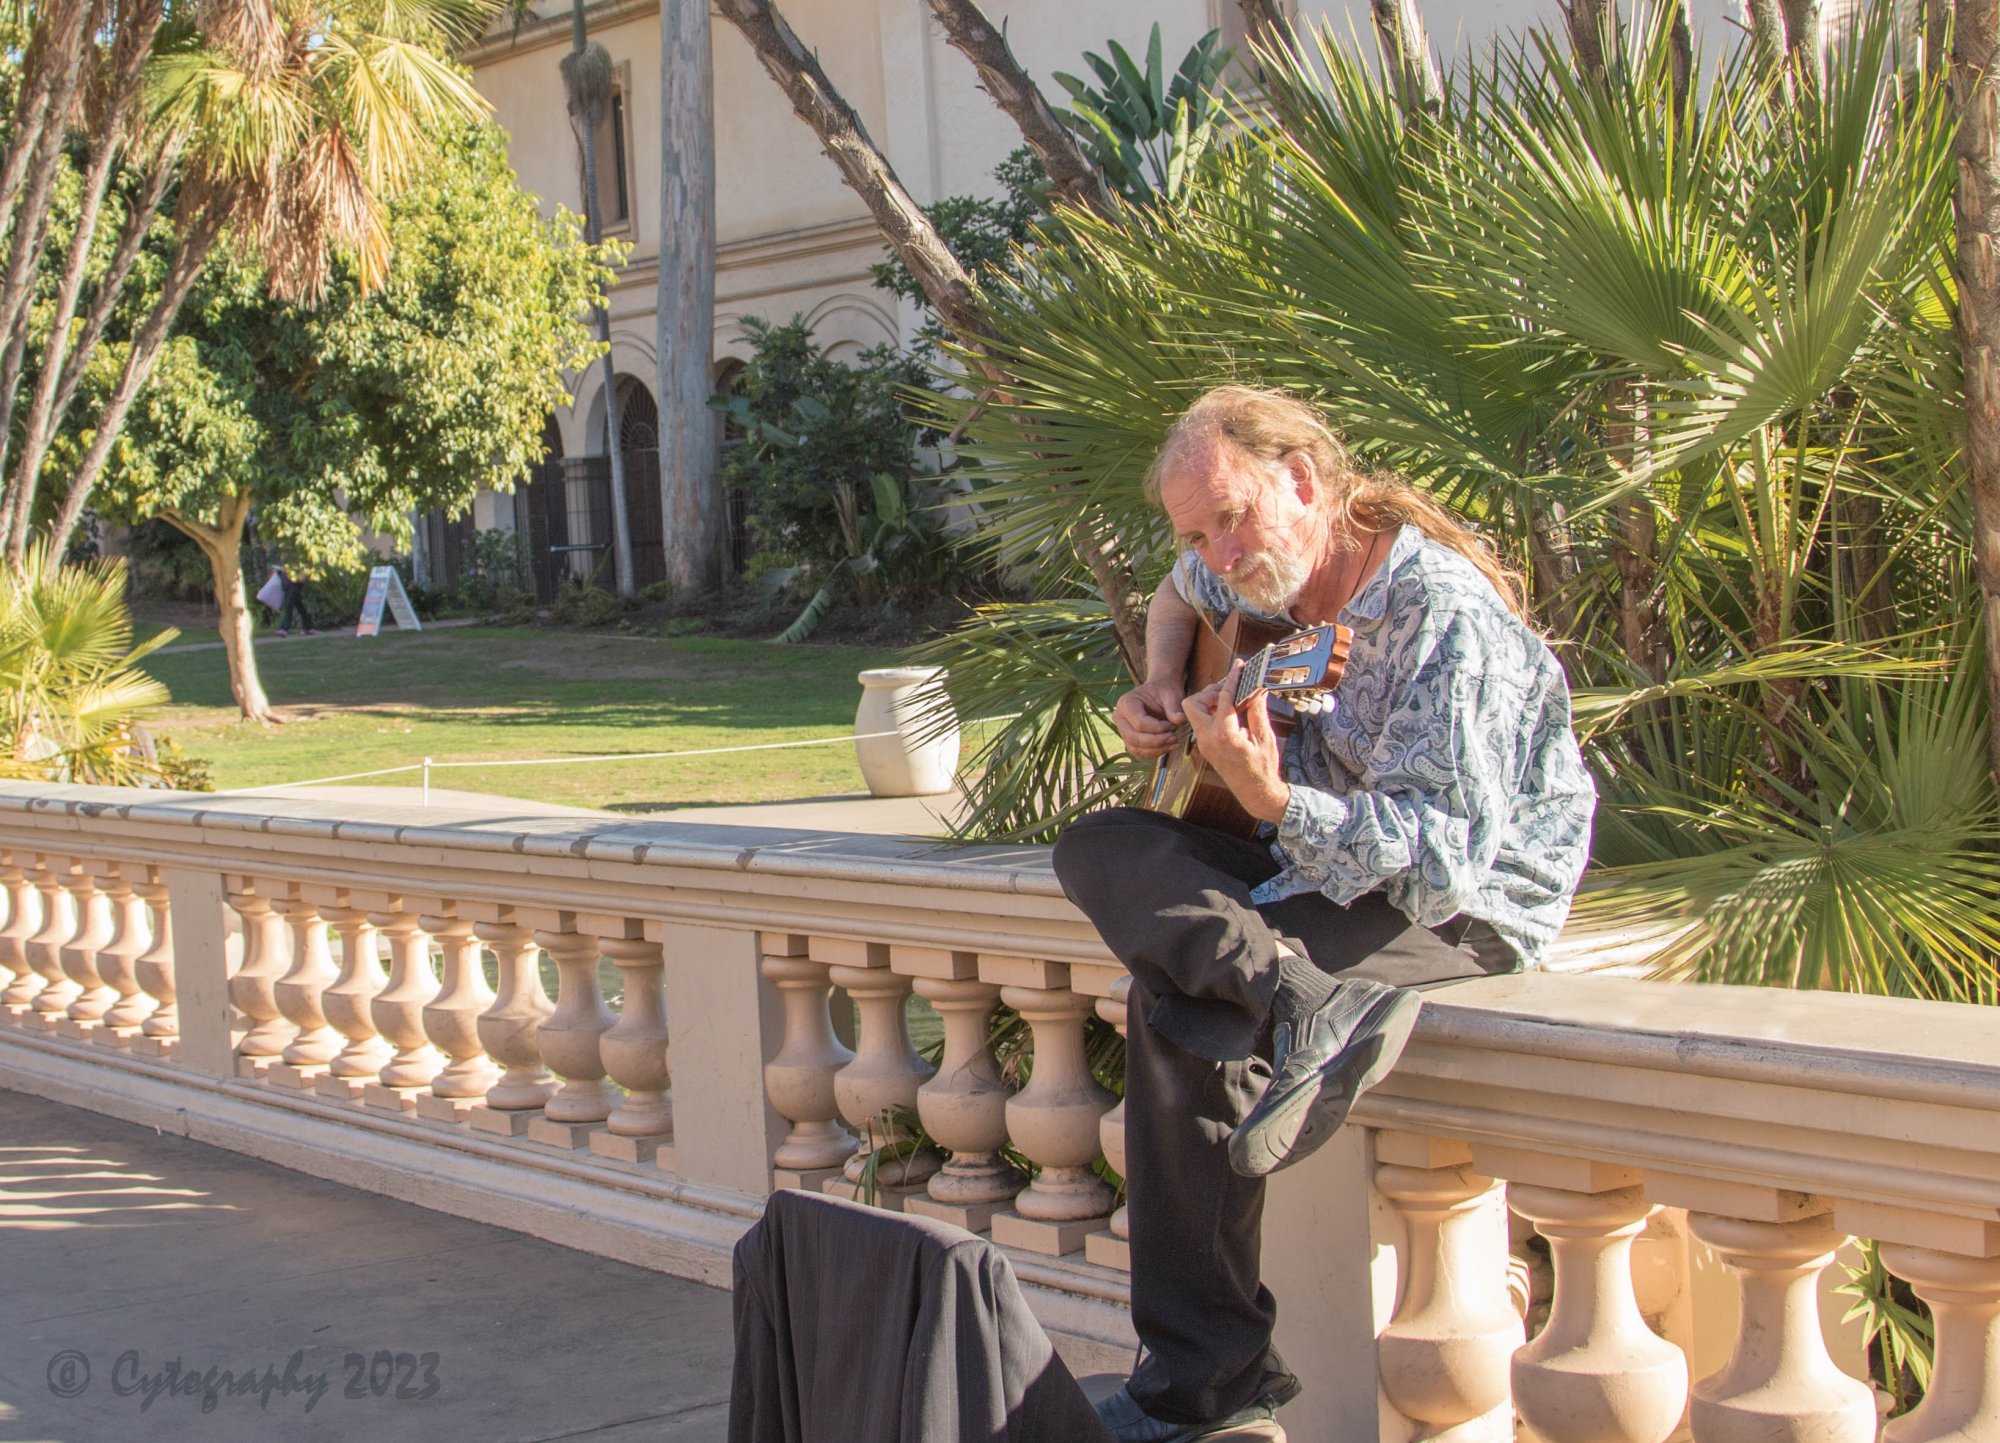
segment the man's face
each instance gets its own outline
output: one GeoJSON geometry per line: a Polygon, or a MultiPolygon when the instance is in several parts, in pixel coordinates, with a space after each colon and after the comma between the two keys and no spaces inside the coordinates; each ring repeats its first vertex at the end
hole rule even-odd
{"type": "Polygon", "coordinates": [[[1310,474],[1301,457],[1279,465],[1280,476],[1224,441],[1181,459],[1162,476],[1161,500],[1181,546],[1193,550],[1249,607],[1280,614],[1296,601],[1316,566],[1310,497],[1310,474]]]}

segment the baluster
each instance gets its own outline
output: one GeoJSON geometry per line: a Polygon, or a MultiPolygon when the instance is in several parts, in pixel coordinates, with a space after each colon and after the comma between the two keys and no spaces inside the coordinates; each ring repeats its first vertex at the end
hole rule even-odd
{"type": "MultiPolygon", "coordinates": [[[[991,1022],[1001,989],[972,975],[961,978],[918,976],[913,983],[917,993],[931,1003],[943,1021],[944,1047],[938,1071],[918,1088],[917,1109],[925,1130],[949,1154],[942,1168],[927,1181],[928,1197],[908,1199],[907,1210],[949,1221],[972,1231],[986,1231],[993,1216],[1005,1209],[1025,1183],[1020,1174],[999,1157],[1008,1138],[1006,1106],[1011,1090],[1003,1079],[989,1042],[991,1022]]],[[[949,958],[963,958],[963,970],[976,973],[976,958],[970,954],[945,954],[949,958]]]]}
{"type": "Polygon", "coordinates": [[[26,1013],[47,982],[28,962],[25,942],[40,926],[39,895],[18,854],[8,853],[0,864],[0,887],[4,887],[8,902],[6,925],[0,928],[0,961],[12,974],[12,979],[0,993],[0,1016],[16,1022],[26,1013]]]}
{"type": "MultiPolygon", "coordinates": [[[[592,1135],[589,1145],[594,1153],[631,1164],[657,1163],[672,1171],[670,1076],[663,987],[664,962],[663,945],[638,935],[598,935],[599,950],[618,967],[623,979],[623,1001],[616,1023],[600,1038],[600,1054],[609,1077],[627,1091],[608,1116],[605,1130],[592,1135]]],[[[636,934],[639,924],[631,923],[623,930],[636,934]]]]}
{"type": "Polygon", "coordinates": [[[437,940],[442,954],[441,984],[434,998],[422,1008],[422,1021],[429,1040],[446,1061],[417,1102],[417,1115],[432,1122],[463,1123],[500,1073],[488,1057],[478,1035],[478,1017],[494,1000],[484,978],[483,948],[474,934],[474,923],[453,911],[421,918],[421,924],[437,940]]]}
{"type": "Polygon", "coordinates": [[[1016,1199],[1013,1211],[994,1218],[994,1241],[1057,1256],[1081,1249],[1086,1234],[1104,1228],[1115,1192],[1090,1167],[1100,1152],[1100,1121],[1117,1100],[1090,1075],[1084,1048],[1084,1027],[1093,1010],[1092,999],[1067,990],[1006,986],[1000,997],[1020,1014],[1031,1029],[1034,1066],[1027,1085],[1006,1102],[1007,1125],[1014,1145],[1041,1170],[1016,1199]]]}
{"type": "Polygon", "coordinates": [[[73,936],[80,923],[73,897],[62,884],[62,876],[75,867],[73,863],[51,857],[38,857],[33,879],[41,904],[39,911],[40,927],[23,943],[28,964],[46,983],[35,994],[31,1011],[22,1018],[23,1025],[36,1031],[52,1031],[82,989],[62,968],[59,949],[73,936]]]}
{"type": "Polygon", "coordinates": [[[588,1137],[609,1117],[617,1099],[607,1083],[600,1041],[616,1020],[606,1006],[598,976],[599,951],[596,939],[572,929],[566,913],[560,930],[537,930],[535,939],[552,958],[558,973],[558,995],[555,1010],[538,1033],[542,1059],[564,1082],[544,1106],[543,1117],[530,1121],[529,1140],[572,1149],[588,1147],[588,1137]]]}
{"type": "Polygon", "coordinates": [[[98,971],[98,954],[113,938],[114,916],[109,898],[90,868],[79,865],[73,872],[68,883],[80,923],[73,937],[57,949],[63,971],[80,988],[56,1026],[60,1035],[87,1041],[120,995],[98,971]]]}
{"type": "Polygon", "coordinates": [[[557,1086],[543,1062],[537,1033],[554,1009],[541,980],[539,966],[541,951],[532,929],[514,920],[513,908],[497,908],[489,919],[476,921],[475,935],[492,948],[497,958],[498,988],[494,1002],[477,1018],[476,1030],[488,1056],[506,1070],[469,1115],[472,1128],[511,1137],[526,1133],[531,1113],[541,1110],[557,1086]]]}
{"type": "Polygon", "coordinates": [[[1548,1322],[1535,1339],[1513,1356],[1512,1377],[1515,1405],[1522,1418],[1545,1443],[1662,1443],[1676,1430],[1687,1403],[1688,1371],[1685,1354],[1646,1327],[1634,1290],[1631,1260],[1633,1242],[1644,1229],[1650,1209],[1639,1186],[1589,1193],[1514,1182],[1508,1189],[1509,1204],[1549,1239],[1554,1266],[1554,1294],[1548,1322]]]}
{"type": "Polygon", "coordinates": [[[342,959],[338,976],[320,995],[320,1005],[329,1023],[342,1038],[342,1046],[314,1083],[317,1095],[345,1102],[363,1101],[369,1083],[378,1080],[393,1051],[379,1032],[373,1014],[373,1003],[388,984],[380,959],[379,931],[367,910],[350,904],[352,899],[341,893],[336,905],[321,907],[321,917],[340,934],[342,959]]]}
{"type": "Polygon", "coordinates": [[[144,881],[135,883],[134,892],[149,907],[151,915],[150,940],[146,950],[135,959],[134,973],[141,986],[157,1003],[143,1023],[136,1050],[155,1056],[170,1057],[176,1052],[179,1032],[177,989],[171,928],[170,891],[157,869],[148,867],[144,881]]]}
{"type": "Polygon", "coordinates": [[[912,982],[888,969],[887,945],[815,938],[808,944],[811,956],[831,962],[827,976],[851,996],[858,1012],[856,1056],[835,1075],[834,1089],[841,1116],[864,1141],[844,1165],[842,1178],[825,1184],[824,1191],[897,1211],[941,1165],[935,1151],[915,1148],[915,1139],[894,1113],[916,1107],[919,1086],[933,1073],[912,1048],[904,1009],[912,982]]]}
{"type": "Polygon", "coordinates": [[[388,983],[370,1002],[370,1015],[378,1032],[393,1051],[388,1062],[382,1067],[377,1080],[364,1086],[363,1105],[398,1112],[414,1111],[418,1091],[427,1086],[443,1065],[443,1058],[432,1045],[423,1025],[425,1008],[437,994],[438,982],[432,966],[430,943],[415,913],[397,906],[394,910],[371,911],[371,921],[389,940],[391,963],[388,983]]]}
{"type": "MultiPolygon", "coordinates": [[[[1107,1229],[1090,1233],[1085,1239],[1086,1261],[1130,1272],[1129,1220],[1126,1205],[1121,1202],[1111,1214],[1107,1229]]],[[[1100,1147],[1109,1167],[1123,1178],[1126,1164],[1125,1148],[1124,1101],[1122,1095],[1114,1106],[1099,1122],[1100,1147]]],[[[1121,1039],[1127,1037],[1130,976],[1120,976],[1112,984],[1110,996],[1097,999],[1095,1005],[1098,1016],[1113,1026],[1121,1039]]]]}
{"type": "Polygon", "coordinates": [[[248,1020],[250,1026],[237,1045],[239,1075],[262,1078],[297,1032],[295,1026],[280,1013],[275,994],[275,981],[287,971],[287,932],[283,919],[275,914],[271,898],[259,891],[255,879],[241,878],[227,897],[243,921],[243,963],[229,979],[229,997],[236,1010],[248,1020]]]}
{"type": "Polygon", "coordinates": [[[295,1090],[311,1090],[345,1043],[324,1012],[323,993],[339,977],[327,944],[327,923],[319,909],[319,903],[294,884],[288,897],[273,901],[273,908],[290,928],[291,966],[272,986],[273,1000],[296,1033],[281,1052],[281,1061],[267,1070],[266,1081],[295,1090]]]}
{"type": "Polygon", "coordinates": [[[103,885],[113,917],[112,938],[98,951],[97,968],[104,980],[119,996],[104,1016],[94,1040],[108,1045],[131,1046],[154,1007],[153,999],[144,992],[137,970],[137,961],[150,944],[147,902],[124,870],[114,865],[103,870],[103,885]]]}
{"type": "Polygon", "coordinates": [[[1877,1415],[1872,1388],[1840,1371],[1829,1357],[1821,1330],[1817,1292],[1818,1275],[1831,1263],[1841,1238],[1825,1214],[1786,1222],[1764,1222],[1693,1211],[1689,1216],[1691,1232],[1718,1253],[1737,1278],[1741,1302],[1740,1324],[1731,1358],[1722,1370],[1698,1382],[1693,1390],[1692,1423],[1696,1443],[1869,1443],[1876,1435],[1877,1415]]]}
{"type": "Polygon", "coordinates": [[[1378,1338],[1378,1365],[1382,1390],[1394,1407],[1419,1424],[1418,1437],[1449,1435],[1455,1440],[1512,1439],[1511,1411],[1508,1407],[1511,1359],[1524,1340],[1524,1327],[1509,1295],[1506,1269],[1507,1237],[1501,1185],[1455,1160],[1468,1155],[1461,1146],[1415,1135],[1380,1135],[1374,1186],[1392,1204],[1406,1229],[1399,1302],[1392,1320],[1378,1338]]]}
{"type": "Polygon", "coordinates": [[[1990,1443],[2000,1436],[2000,1257],[1978,1258],[1885,1242],[1880,1250],[1886,1267],[1907,1281],[1931,1307],[1937,1332],[1933,1376],[1924,1401],[1909,1413],[1887,1424],[1883,1443],[1990,1443]]]}
{"type": "Polygon", "coordinates": [[[759,933],[760,971],[778,991],[784,1020],[781,1048],[763,1069],[766,1094],[774,1109],[792,1125],[773,1156],[773,1186],[816,1190],[838,1175],[859,1142],[842,1124],[835,1094],[835,1075],[855,1057],[834,1033],[830,1005],[832,990],[827,963],[811,959],[804,935],[759,933]]]}

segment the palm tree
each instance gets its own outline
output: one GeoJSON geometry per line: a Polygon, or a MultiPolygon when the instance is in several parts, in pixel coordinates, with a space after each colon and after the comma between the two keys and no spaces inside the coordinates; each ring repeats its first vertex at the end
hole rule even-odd
{"type": "MultiPolygon", "coordinates": [[[[561,64],[569,111],[579,139],[586,242],[595,248],[603,237],[603,212],[596,145],[598,129],[611,114],[614,91],[612,61],[602,45],[588,41],[585,0],[572,0],[572,49],[561,64]]],[[[611,354],[608,314],[604,305],[592,306],[592,322],[603,350],[601,361],[605,416],[606,453],[609,460],[616,588],[621,595],[631,595],[635,589],[615,364],[611,354]]],[[[525,0],[515,0],[516,20],[526,12],[525,0]]]]}
{"type": "Polygon", "coordinates": [[[169,700],[165,686],[139,668],[140,659],[179,634],[170,629],[134,648],[124,599],[124,570],[115,560],[60,567],[48,566],[37,542],[23,571],[0,574],[0,740],[0,775],[8,778],[124,785],[156,780],[160,772],[139,755],[137,726],[147,711],[169,700]]]}
{"type": "Polygon", "coordinates": [[[1152,580],[1168,562],[1167,537],[1139,491],[1144,466],[1174,415],[1216,378],[1280,385],[1319,398],[1368,460],[1412,475],[1477,523],[1533,579],[1536,611],[1563,653],[1602,797],[1596,857],[1605,887],[1580,909],[1586,924],[1650,927],[1673,974],[1992,1000],[2000,820],[1984,759],[1986,717],[1970,594],[1972,524],[1959,461],[1960,389],[1951,323],[1951,113],[1942,84],[1920,67],[1902,68],[1886,20],[1865,25],[1817,78],[1784,79],[1747,49],[1704,64],[1672,8],[1601,28],[1601,64],[1573,59],[1566,35],[1544,31],[1457,70],[1435,110],[1411,110],[1374,65],[1329,37],[1269,64],[1272,126],[1204,166],[1170,207],[1062,217],[1072,243],[1043,246],[1019,282],[998,282],[984,299],[988,356],[1008,377],[1010,412],[954,412],[983,487],[982,545],[1046,578],[1040,601],[989,612],[927,659],[949,661],[968,713],[1011,683],[1018,711],[974,777],[977,827],[992,835],[1048,835],[1064,816],[1120,792],[1130,775],[1107,761],[1102,712],[1121,684],[1094,587],[1060,544],[1079,509],[1097,513],[1152,580]]]}
{"type": "MultiPolygon", "coordinates": [[[[0,201],[12,226],[9,269],[0,281],[0,417],[14,417],[23,386],[34,383],[0,498],[0,535],[15,571],[26,567],[52,447],[65,427],[89,438],[64,474],[42,554],[50,566],[59,560],[195,282],[224,237],[262,262],[275,294],[311,300],[322,290],[335,249],[353,253],[365,287],[379,284],[389,262],[382,206],[427,154],[429,134],[485,109],[466,77],[443,57],[481,32],[497,8],[493,0],[214,0],[169,10],[163,0],[56,0],[21,11],[21,80],[15,132],[0,166],[0,201]],[[50,218],[61,147],[72,142],[83,152],[83,207],[65,229],[50,218]],[[70,415],[85,371],[111,345],[117,375],[94,415],[70,415]],[[51,325],[14,293],[43,271],[60,275],[51,325]],[[149,234],[162,224],[171,232],[171,249],[160,276],[139,263],[149,234]],[[25,182],[8,189],[17,157],[30,152],[25,182]],[[114,335],[126,313],[138,316],[127,335],[114,335]],[[109,250],[101,273],[91,258],[109,250]]],[[[215,566],[235,696],[245,716],[267,719],[270,705],[248,667],[249,623],[235,554],[222,555],[220,538],[190,529],[215,566]]]]}

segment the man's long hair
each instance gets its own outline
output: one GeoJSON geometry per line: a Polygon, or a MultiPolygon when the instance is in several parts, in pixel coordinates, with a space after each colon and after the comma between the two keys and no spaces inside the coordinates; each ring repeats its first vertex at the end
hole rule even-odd
{"type": "Polygon", "coordinates": [[[1407,524],[1461,555],[1481,573],[1518,617],[1528,618],[1526,588],[1521,576],[1503,564],[1484,540],[1419,489],[1390,473],[1362,470],[1314,407],[1285,392],[1224,384],[1205,393],[1175,422],[1145,477],[1146,494],[1157,504],[1164,472],[1173,463],[1221,440],[1266,467],[1279,468],[1292,453],[1305,453],[1313,463],[1323,508],[1340,535],[1355,541],[1361,533],[1391,530],[1407,524]]]}

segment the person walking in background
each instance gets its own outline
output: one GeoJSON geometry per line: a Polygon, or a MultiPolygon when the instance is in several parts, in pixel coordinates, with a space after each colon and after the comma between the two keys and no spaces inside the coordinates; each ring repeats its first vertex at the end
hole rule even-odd
{"type": "Polygon", "coordinates": [[[316,635],[316,631],[304,598],[305,582],[295,577],[283,566],[274,567],[281,584],[282,605],[275,634],[280,637],[287,637],[295,613],[306,636],[316,635]]]}

